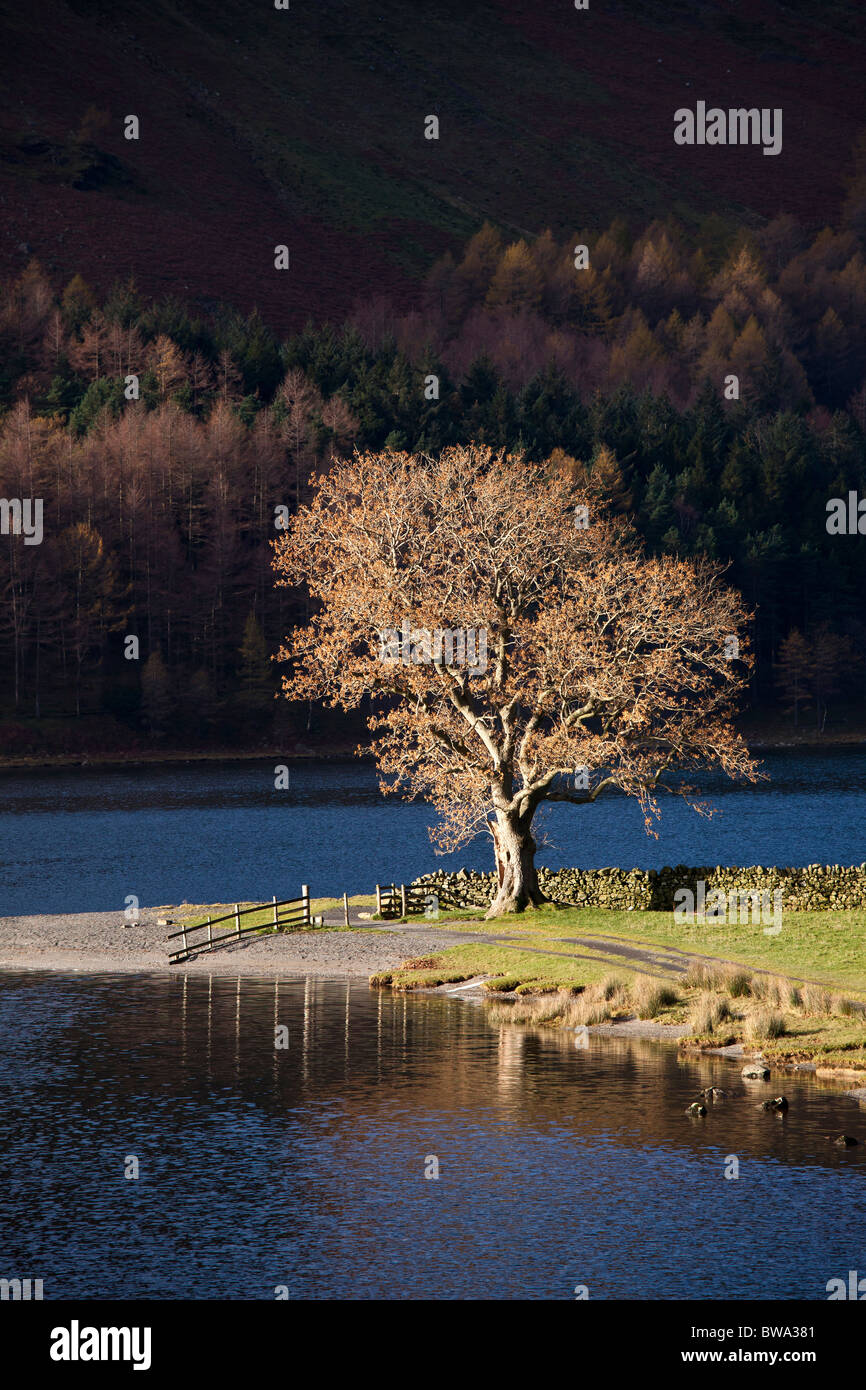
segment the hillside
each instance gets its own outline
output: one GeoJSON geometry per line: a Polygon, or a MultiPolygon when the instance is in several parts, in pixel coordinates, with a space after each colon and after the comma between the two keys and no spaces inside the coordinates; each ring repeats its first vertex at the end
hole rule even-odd
{"type": "Polygon", "coordinates": [[[706,238],[721,222],[755,224],[786,210],[811,227],[839,220],[853,142],[866,123],[862,74],[866,57],[866,14],[860,6],[829,3],[599,3],[580,13],[566,0],[540,5],[522,0],[440,0],[434,5],[293,0],[287,12],[258,0],[106,3],[70,0],[27,12],[9,5],[0,19],[0,45],[11,56],[0,136],[0,275],[16,274],[34,254],[57,285],[80,273],[100,292],[132,273],[146,296],[171,294],[203,309],[223,300],[245,310],[258,305],[277,332],[297,328],[309,317],[342,319],[357,299],[384,292],[408,308],[419,280],[442,250],[458,247],[487,218],[512,235],[571,232],[605,224],[615,215],[637,223],[672,212],[706,238]],[[753,148],[684,148],[673,145],[673,111],[697,101],[784,109],[784,146],[777,158],[753,148]],[[291,270],[273,271],[273,246],[290,245],[291,270]],[[138,142],[123,139],[123,118],[133,112],[142,124],[138,142]],[[440,140],[424,139],[424,116],[439,115],[440,140]]]}

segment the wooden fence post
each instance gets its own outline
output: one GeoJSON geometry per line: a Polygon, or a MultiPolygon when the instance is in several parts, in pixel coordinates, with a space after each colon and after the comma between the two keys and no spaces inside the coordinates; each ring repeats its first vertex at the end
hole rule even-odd
{"type": "Polygon", "coordinates": [[[209,914],[207,918],[208,936],[208,946],[212,945],[212,930],[211,917],[209,914]]]}
{"type": "Polygon", "coordinates": [[[407,893],[405,884],[401,884],[401,916],[405,918],[408,916],[407,903],[407,893]]]}
{"type": "Polygon", "coordinates": [[[377,914],[380,918],[382,915],[382,896],[381,885],[377,883],[376,886],[376,898],[377,914]]]}
{"type": "Polygon", "coordinates": [[[278,928],[278,912],[276,895],[272,895],[273,909],[273,926],[276,931],[278,928]]]}
{"type": "Polygon", "coordinates": [[[240,938],[241,933],[239,905],[237,902],[234,906],[237,936],[240,938]]]}
{"type": "Polygon", "coordinates": [[[187,936],[186,923],[184,923],[183,930],[183,944],[185,956],[185,958],[188,954],[188,949],[187,936]]]}
{"type": "Polygon", "coordinates": [[[309,885],[302,885],[303,922],[306,926],[310,926],[310,906],[309,885]]]}
{"type": "Polygon", "coordinates": [[[344,891],[343,897],[344,915],[344,923],[346,927],[350,927],[350,918],[348,898],[348,894],[344,891]]]}

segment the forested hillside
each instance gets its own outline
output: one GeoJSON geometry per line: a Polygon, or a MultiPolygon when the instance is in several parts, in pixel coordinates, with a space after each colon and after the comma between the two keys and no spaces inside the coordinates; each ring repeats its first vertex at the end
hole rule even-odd
{"type": "Polygon", "coordinates": [[[273,587],[269,548],[281,506],[291,509],[334,450],[385,446],[422,452],[474,438],[583,474],[619,509],[633,511],[649,546],[660,551],[709,554],[730,562],[729,577],[757,610],[754,700],[820,725],[839,703],[863,700],[866,635],[861,614],[866,564],[855,536],[827,534],[827,501],[866,488],[866,289],[860,185],[854,180],[842,229],[809,235],[792,217],[696,244],[679,224],[656,221],[635,237],[618,221],[601,234],[509,239],[489,225],[430,270],[418,307],[402,313],[384,296],[369,298],[345,321],[278,339],[267,325],[267,311],[244,316],[229,308],[196,317],[177,298],[147,301],[127,281],[100,299],[79,275],[57,287],[36,262],[3,287],[0,326],[3,418],[0,424],[0,496],[44,499],[44,541],[35,546],[12,534],[0,540],[3,751],[146,742],[267,741],[278,709],[285,737],[307,735],[308,711],[273,703],[276,676],[269,657],[304,598],[273,587]],[[588,268],[575,269],[575,244],[587,245],[588,268]],[[735,375],[739,399],[724,384],[735,375]]]}

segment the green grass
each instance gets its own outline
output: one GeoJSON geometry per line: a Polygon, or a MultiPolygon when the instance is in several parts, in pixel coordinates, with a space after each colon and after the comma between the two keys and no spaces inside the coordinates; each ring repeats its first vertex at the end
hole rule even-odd
{"type": "Polygon", "coordinates": [[[544,909],[488,922],[481,918],[432,924],[445,933],[450,929],[479,936],[373,978],[371,983],[409,991],[486,975],[489,996],[516,995],[526,1001],[519,1006],[505,1001],[494,1006],[497,1018],[551,1025],[584,1012],[590,1021],[630,1014],[688,1028],[691,1046],[716,1047],[737,1041],[782,1064],[813,1059],[822,1066],[866,1069],[866,1018],[849,1001],[866,999],[866,912],[786,913],[779,936],[766,936],[761,925],[691,925],[675,922],[671,913],[631,913],[589,909],[544,909]],[[638,962],[618,953],[617,946],[649,949],[652,959],[638,962]],[[567,1004],[581,989],[587,992],[582,1006],[567,1004]],[[612,972],[623,982],[620,991],[611,989],[612,972]],[[683,973],[684,955],[696,961],[683,973]]]}
{"type": "Polygon", "coordinates": [[[508,993],[516,991],[521,982],[520,976],[508,975],[493,978],[486,981],[484,986],[487,991],[491,993],[508,993]]]}
{"type": "MultiPolygon", "coordinates": [[[[668,957],[667,970],[663,959],[657,972],[675,980],[679,973],[671,967],[682,952],[696,956],[717,957],[749,967],[802,979],[820,981],[831,987],[843,988],[855,998],[866,1000],[866,911],[849,911],[785,913],[779,936],[766,936],[761,925],[685,924],[674,920],[671,912],[623,912],[600,909],[544,909],[490,921],[464,919],[459,925],[462,933],[475,927],[477,932],[518,938],[519,942],[568,954],[592,952],[600,959],[586,962],[587,979],[597,979],[599,970],[617,960],[600,940],[597,947],[567,944],[562,937],[616,937],[629,946],[663,947],[668,957]]],[[[491,948],[501,970],[494,966],[496,973],[509,974],[507,948],[491,948]]],[[[443,921],[435,925],[447,931],[451,923],[443,921]]]]}
{"type": "Polygon", "coordinates": [[[681,924],[667,913],[608,914],[608,921],[581,924],[584,933],[594,935],[626,935],[635,944],[640,941],[703,956],[716,956],[744,965],[797,978],[819,980],[831,986],[844,987],[857,998],[866,999],[866,912],[862,911],[785,913],[779,936],[767,936],[760,925],[681,924]]]}
{"type": "Polygon", "coordinates": [[[577,961],[561,961],[552,955],[507,950],[483,943],[462,944],[435,955],[435,965],[419,967],[414,963],[371,977],[371,984],[389,984],[399,989],[431,988],[443,983],[461,981],[480,975],[509,976],[516,981],[515,987],[529,985],[538,988],[552,989],[561,986],[580,986],[583,982],[583,974],[577,961]]]}
{"type": "MultiPolygon", "coordinates": [[[[311,899],[311,913],[316,914],[341,910],[343,906],[343,901],[342,897],[325,897],[311,899]]],[[[350,907],[371,910],[375,908],[375,895],[350,895],[348,899],[350,907]]]]}

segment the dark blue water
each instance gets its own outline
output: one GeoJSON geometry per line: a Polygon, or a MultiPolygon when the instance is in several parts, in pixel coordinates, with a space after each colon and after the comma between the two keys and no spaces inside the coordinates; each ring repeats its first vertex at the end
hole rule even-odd
{"type": "MultiPolygon", "coordinates": [[[[492,852],[486,834],[453,856],[434,856],[428,833],[433,818],[429,806],[380,796],[374,767],[365,763],[301,762],[291,765],[289,789],[275,790],[273,762],[173,765],[112,770],[68,769],[0,773],[0,915],[123,908],[127,895],[135,894],[142,905],[294,897],[301,883],[308,883],[314,895],[371,892],[375,882],[406,881],[434,868],[492,868],[492,852]]],[[[665,864],[803,864],[815,862],[861,863],[866,857],[866,751],[849,749],[817,754],[771,754],[764,760],[769,782],[743,788],[713,778],[705,784],[719,814],[707,821],[674,797],[664,798],[658,841],[646,836],[638,803],[618,795],[583,808],[556,805],[536,821],[554,843],[539,854],[539,862],[553,866],[658,868],[665,864]]]]}
{"type": "Polygon", "coordinates": [[[587,1285],[591,1299],[826,1299],[827,1281],[866,1267],[866,1147],[839,1151],[826,1138],[845,1129],[866,1141],[866,1111],[804,1077],[785,1082],[791,1109],[781,1118],[756,1108],[769,1087],[742,1083],[737,1065],[718,1058],[680,1059],[670,1045],[598,1038],[579,1051],[572,1037],[491,1025],[482,1008],[453,1000],[383,996],[358,983],[126,977],[74,978],[0,973],[0,1174],[0,1276],[43,1278],[45,1297],[273,1299],[279,1285],[293,1298],[573,1298],[576,1285],[587,1285]],[[713,1083],[737,1093],[698,1122],[682,1113],[699,1089],[713,1083]],[[739,1158],[739,1180],[723,1177],[728,1154],[739,1158]],[[288,1050],[274,1050],[277,1024],[288,1027],[288,1050]],[[130,1156],[139,1160],[138,1179],[124,1177],[130,1156]],[[423,1176],[435,1156],[439,1179],[423,1176]]]}

